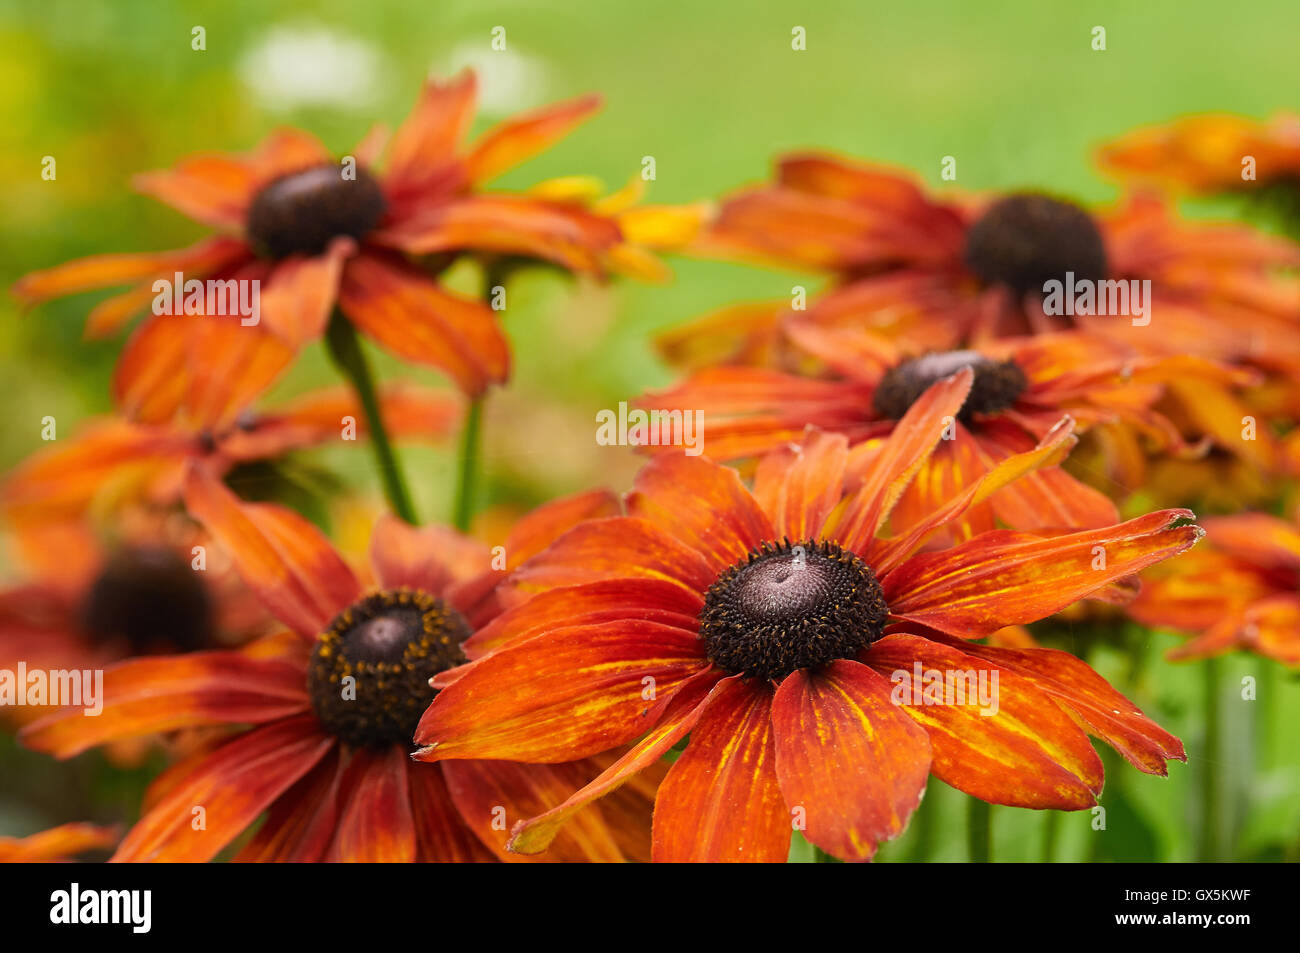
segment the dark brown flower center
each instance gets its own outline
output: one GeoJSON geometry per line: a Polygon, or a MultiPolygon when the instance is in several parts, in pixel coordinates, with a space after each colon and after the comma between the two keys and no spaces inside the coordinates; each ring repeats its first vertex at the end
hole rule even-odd
{"type": "Polygon", "coordinates": [[[888,610],[880,587],[871,569],[853,554],[832,542],[807,540],[795,545],[786,540],[779,543],[765,542],[748,554],[747,558],[724,571],[708,591],[700,618],[700,636],[705,640],[707,657],[725,672],[778,681],[797,669],[819,667],[837,659],[852,658],[882,635],[888,610]]]}
{"type": "Polygon", "coordinates": [[[353,168],[354,177],[344,177],[342,166],[328,164],[309,168],[274,180],[262,188],[253,199],[248,213],[247,236],[260,253],[279,259],[294,253],[321,254],[335,237],[348,236],[358,239],[364,236],[378,223],[387,206],[378,180],[362,168],[353,168]]]}
{"type": "Polygon", "coordinates": [[[466,662],[460,645],[470,633],[465,620],[441,600],[418,590],[400,589],[372,593],[339,615],[319,638],[308,672],[308,687],[312,705],[324,728],[344,741],[357,746],[376,746],[397,743],[410,744],[418,721],[436,693],[428,685],[433,675],[466,662]]]}
{"type": "Polygon", "coordinates": [[[1103,281],[1107,273],[1107,259],[1102,235],[1092,217],[1077,205],[1039,194],[1016,194],[1000,200],[989,207],[968,231],[965,260],[969,268],[987,284],[1005,286],[1020,294],[1036,291],[1042,294],[1044,283],[1053,279],[1065,282],[1066,272],[1073,272],[1075,280],[1103,281]]]}
{"type": "Polygon", "coordinates": [[[963,423],[969,423],[975,414],[993,414],[1012,406],[1029,385],[1024,373],[1014,361],[997,362],[971,349],[927,354],[904,362],[889,370],[882,378],[873,395],[873,407],[878,416],[897,421],[930,386],[966,367],[972,368],[974,375],[971,390],[958,416],[963,423]]]}
{"type": "Polygon", "coordinates": [[[161,546],[125,547],[110,555],[96,579],[92,582],[81,606],[81,621],[85,633],[98,644],[115,647],[124,654],[137,655],[168,651],[189,651],[212,646],[215,629],[215,609],[207,588],[201,577],[177,552],[161,546]]]}

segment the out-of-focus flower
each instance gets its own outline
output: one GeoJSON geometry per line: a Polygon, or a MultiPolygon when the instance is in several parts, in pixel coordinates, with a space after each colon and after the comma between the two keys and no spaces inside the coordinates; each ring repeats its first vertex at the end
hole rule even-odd
{"type": "Polygon", "coordinates": [[[1257,190],[1280,184],[1295,189],[1300,182],[1300,115],[1285,110],[1263,121],[1230,114],[1194,115],[1131,131],[1099,147],[1097,156],[1102,169],[1119,178],[1199,193],[1257,190]]]}
{"type": "MultiPolygon", "coordinates": [[[[244,463],[276,459],[291,451],[322,445],[334,440],[362,438],[367,434],[367,420],[352,392],[342,387],[309,393],[289,402],[279,411],[202,414],[198,419],[218,420],[215,424],[195,424],[191,419],[148,424],[111,416],[91,421],[78,434],[38,452],[14,469],[0,484],[0,508],[11,522],[27,525],[50,519],[64,519],[138,500],[161,506],[179,501],[184,470],[189,461],[202,461],[211,470],[221,475],[244,463]]],[[[394,438],[435,438],[455,430],[462,401],[453,393],[400,384],[381,389],[380,400],[387,427],[394,438]]]]}
{"type": "Polygon", "coordinates": [[[110,848],[117,840],[119,833],[116,829],[83,823],[68,823],[24,838],[0,837],[0,863],[43,863],[69,861],[86,852],[110,848]]]}
{"type": "MultiPolygon", "coordinates": [[[[975,374],[971,393],[924,472],[905,492],[896,511],[905,519],[934,510],[954,492],[1007,458],[1033,448],[1068,414],[1081,432],[1106,423],[1113,437],[1146,442],[1153,448],[1186,455],[1193,453],[1170,421],[1154,408],[1170,381],[1213,391],[1224,389],[1243,372],[1197,358],[1149,358],[1107,338],[1072,331],[988,342],[978,348],[910,355],[856,321],[832,326],[802,316],[790,322],[785,331],[797,350],[816,359],[821,372],[811,376],[758,367],[724,366],[699,371],[671,389],[646,395],[637,402],[646,410],[693,410],[703,415],[704,451],[717,461],[754,457],[799,439],[806,425],[848,436],[850,444],[850,473],[870,464],[881,438],[891,432],[930,385],[966,366],[975,374]]],[[[1016,529],[1097,527],[1116,523],[1120,517],[1110,497],[1055,466],[1025,475],[981,507],[970,508],[959,525],[965,534],[996,528],[995,518],[1016,529]]],[[[1102,460],[1098,482],[1122,476],[1140,486],[1141,447],[1137,465],[1125,457],[1102,460]]],[[[1239,418],[1231,421],[1234,444],[1240,427],[1239,418]]]]}
{"type": "MultiPolygon", "coordinates": [[[[464,660],[460,646],[477,618],[492,611],[492,591],[512,562],[507,557],[496,570],[487,546],[437,526],[419,530],[389,516],[376,525],[369,550],[376,588],[368,588],[315,528],[291,511],[273,504],[242,504],[212,475],[196,465],[187,476],[186,499],[191,510],[226,549],[238,572],[288,630],[236,650],[126,661],[105,672],[103,713],[92,719],[64,710],[27,727],[22,738],[35,749],[66,757],[114,739],[191,726],[251,725],[179,762],[156,780],[148,795],[145,814],[120,844],[114,859],[204,861],[214,857],[266,812],[266,821],[237,855],[242,860],[468,861],[506,859],[505,831],[493,830],[494,812],[503,807],[515,818],[548,809],[611,763],[611,756],[552,766],[529,766],[496,761],[427,766],[410,761],[411,733],[433,695],[428,679],[464,660]],[[207,827],[195,831],[190,823],[192,805],[204,805],[207,827]]],[[[547,859],[615,860],[648,856],[648,789],[628,789],[626,797],[590,814],[547,859]]],[[[588,494],[533,514],[507,543],[521,559],[547,545],[572,519],[601,514],[612,504],[607,494],[588,494]]]]}
{"type": "MultiPolygon", "coordinates": [[[[87,290],[131,283],[132,290],[100,303],[88,317],[87,332],[94,335],[108,334],[156,298],[155,282],[179,272],[189,279],[260,283],[260,321],[290,350],[321,336],[336,304],[356,328],[399,357],[442,369],[472,396],[508,376],[509,350],[495,313],[486,303],[449,291],[430,275],[459,254],[549,262],[576,273],[603,275],[616,266],[626,242],[619,222],[571,201],[550,201],[527,193],[487,192],[481,186],[555,143],[600,106],[594,95],[521,114],[488,131],[469,148],[462,143],[475,111],[476,83],[472,73],[446,83],[429,80],[413,112],[394,135],[383,173],[373,171],[388,138],[378,127],[348,155],[335,160],[315,138],[298,130],[279,130],[249,155],[202,154],[183,160],[172,169],[138,176],[137,188],[222,233],[179,251],[94,256],[23,277],[14,292],[28,304],[87,290]]],[[[191,325],[202,321],[154,315],[137,334],[148,334],[159,321],[191,325]]]]}
{"type": "Polygon", "coordinates": [[[1204,519],[1207,545],[1179,562],[1174,572],[1163,567],[1145,574],[1141,593],[1128,607],[1129,615],[1146,626],[1174,629],[1194,636],[1168,653],[1174,659],[1205,658],[1236,649],[1251,651],[1293,667],[1300,666],[1300,531],[1295,523],[1257,512],[1204,519]]]}
{"type": "Polygon", "coordinates": [[[627,502],[627,515],[586,522],[519,567],[508,586],[522,600],[465,643],[471,663],[434,679],[443,688],[419,723],[420,759],[447,765],[466,757],[561,762],[641,739],[612,767],[561,805],[515,828],[512,847],[525,853],[544,849],[574,812],[616,788],[690,736],[657,793],[654,818],[654,860],[785,861],[793,826],[834,856],[861,861],[904,829],[930,774],[990,803],[1077,810],[1094,805],[1104,772],[1086,734],[1104,739],[1144,772],[1164,774],[1168,758],[1184,758],[1182,747],[1076,657],[1054,650],[995,648],[968,641],[1045,617],[1195,543],[1199,529],[1175,524],[1187,511],[1161,511],[1114,527],[1050,537],[996,530],[940,552],[919,552],[936,530],[997,489],[1054,456],[1069,435],[1062,433],[953,492],[937,510],[883,540],[876,535],[969,393],[974,374],[964,370],[932,386],[885,441],[862,483],[847,480],[848,439],[819,432],[759,464],[752,494],[733,471],[697,456],[663,454],[644,467],[627,502]],[[898,686],[921,671],[943,679],[998,679],[996,714],[968,702],[930,704],[898,686]]]}
{"type": "MultiPolygon", "coordinates": [[[[913,352],[965,347],[999,337],[1073,327],[1108,335],[1146,353],[1189,354],[1226,361],[1248,360],[1286,375],[1300,368],[1300,284],[1277,271],[1300,263],[1300,248],[1245,227],[1178,223],[1163,203],[1151,196],[1134,196],[1116,209],[1091,212],[1067,201],[1032,192],[951,201],[930,197],[905,173],[823,154],[794,155],[778,162],[777,183],[743,191],[722,203],[716,222],[698,243],[698,251],[828,273],[835,286],[808,304],[807,316],[834,324],[854,318],[913,352]],[[1094,287],[1093,311],[1104,292],[1109,309],[1112,294],[1101,282],[1123,282],[1125,305],[1119,314],[1072,314],[1073,307],[1045,305],[1044,284],[1052,279],[1067,287],[1067,274],[1094,287]],[[1152,282],[1140,316],[1131,282],[1152,282]]],[[[766,340],[789,307],[756,322],[749,338],[733,327],[713,328],[732,348],[753,351],[754,339],[766,340]]],[[[669,342],[682,351],[680,331],[669,342]]]]}

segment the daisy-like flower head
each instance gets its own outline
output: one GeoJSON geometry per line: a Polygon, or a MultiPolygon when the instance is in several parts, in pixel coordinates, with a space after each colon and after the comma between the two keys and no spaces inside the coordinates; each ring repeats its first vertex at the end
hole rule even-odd
{"type": "Polygon", "coordinates": [[[1191,192],[1251,191],[1280,187],[1297,192],[1300,188],[1300,115],[1284,110],[1263,121],[1230,114],[1194,115],[1131,131],[1099,147],[1097,157],[1102,169],[1122,179],[1163,186],[1191,192]]]}
{"type": "Polygon", "coordinates": [[[1206,658],[1237,649],[1253,652],[1292,667],[1300,667],[1300,532],[1295,516],[1289,521],[1258,512],[1205,518],[1206,545],[1179,562],[1176,572],[1165,571],[1165,567],[1147,572],[1140,595],[1127,607],[1130,615],[1144,625],[1172,629],[1193,636],[1168,654],[1171,659],[1206,658]]]}
{"type": "MultiPolygon", "coordinates": [[[[416,764],[410,760],[412,730],[434,694],[429,678],[462,661],[461,643],[479,621],[495,612],[493,591],[500,578],[486,546],[439,527],[416,529],[390,516],[377,523],[369,550],[376,585],[367,587],[313,525],[277,504],[242,504],[215,477],[196,465],[187,476],[187,505],[226,550],[245,582],[289,630],[254,641],[242,649],[128,660],[105,671],[103,712],[89,719],[76,710],[61,710],[27,726],[21,737],[30,746],[65,758],[106,742],[199,726],[216,728],[206,745],[176,763],[151,786],[144,815],[118,846],[115,860],[202,861],[213,858],[266,812],[266,820],[237,856],[243,860],[477,861],[506,856],[504,831],[493,830],[494,812],[504,806],[516,818],[547,810],[610,763],[609,757],[552,766],[465,762],[448,768],[416,764]],[[205,810],[206,828],[195,831],[191,824],[194,805],[205,810]]],[[[627,798],[586,816],[550,859],[614,860],[648,854],[637,835],[645,832],[650,804],[645,790],[629,789],[627,798]]],[[[550,505],[523,520],[506,543],[510,566],[548,544],[569,521],[605,512],[612,502],[606,494],[589,494],[550,505]]]]}
{"type": "MultiPolygon", "coordinates": [[[[133,289],[98,305],[88,317],[88,334],[108,334],[155,299],[154,282],[180,272],[188,279],[259,281],[261,322],[289,350],[321,336],[336,304],[353,325],[399,357],[445,370],[468,395],[507,378],[510,352],[494,312],[483,303],[447,290],[414,261],[412,256],[453,256],[462,252],[551,262],[568,270],[599,275],[625,264],[645,272],[647,255],[626,241],[621,222],[635,235],[662,239],[665,222],[690,229],[677,215],[656,216],[651,210],[606,216],[567,198],[483,191],[480,186],[553,144],[599,107],[599,98],[591,95],[517,116],[494,128],[467,148],[463,141],[476,108],[476,79],[468,72],[448,83],[428,81],[412,114],[394,135],[382,173],[375,169],[387,137],[377,128],[346,157],[334,158],[309,134],[294,130],[276,131],[251,155],[198,155],[168,170],[139,176],[139,189],[222,233],[181,251],[95,256],[24,277],[14,290],[28,304],[81,291],[130,283],[133,289]]],[[[188,326],[199,323],[154,315],[136,335],[145,335],[159,321],[188,326]]]]}
{"type": "MultiPolygon", "coordinates": [[[[343,387],[308,393],[271,412],[241,410],[223,394],[196,416],[153,423],[108,416],[88,422],[78,434],[35,453],[0,481],[0,510],[15,524],[30,525],[47,521],[79,518],[89,511],[140,502],[162,507],[180,501],[183,474],[189,462],[200,462],[213,472],[223,476],[239,466],[277,459],[292,451],[321,445],[344,437],[366,437],[368,421],[353,393],[343,387]]],[[[394,437],[438,437],[453,430],[460,411],[460,400],[446,392],[399,384],[380,389],[379,398],[387,426],[394,437]]]]}
{"type": "Polygon", "coordinates": [[[45,863],[69,861],[86,852],[110,848],[117,840],[119,832],[114,829],[83,823],[68,823],[24,838],[0,837],[0,863],[45,863]]]}
{"type": "MultiPolygon", "coordinates": [[[[847,436],[851,447],[849,472],[861,471],[876,453],[880,439],[892,431],[932,384],[965,367],[972,371],[972,388],[927,468],[927,479],[914,481],[898,503],[899,514],[908,519],[934,509],[952,493],[1009,456],[1029,450],[1069,414],[1080,431],[1100,426],[1125,449],[1136,443],[1136,455],[1118,450],[1107,455],[1104,478],[1141,486],[1141,442],[1186,455],[1192,453],[1173,424],[1155,408],[1171,379],[1183,386],[1222,390],[1243,373],[1198,358],[1144,358],[1118,342],[1077,331],[989,342],[979,347],[910,355],[856,321],[833,325],[801,318],[790,322],[786,332],[797,349],[818,362],[804,374],[757,367],[723,366],[698,371],[673,388],[644,396],[638,403],[647,410],[693,409],[704,416],[705,452],[719,462],[754,457],[799,440],[806,425],[847,436]]],[[[1098,527],[1119,521],[1112,499],[1055,466],[1029,473],[983,506],[970,509],[959,524],[975,531],[994,528],[994,517],[1016,529],[1098,527]]],[[[1215,417],[1234,439],[1240,430],[1240,418],[1221,413],[1215,417]]]]}
{"type": "Polygon", "coordinates": [[[1004,461],[915,523],[899,525],[890,512],[966,399],[974,376],[967,368],[930,388],[887,439],[862,482],[846,481],[847,438],[814,432],[803,446],[765,458],[749,491],[734,471],[697,456],[658,456],[639,474],[624,515],[586,522],[519,567],[509,584],[518,602],[466,642],[470,664],[437,677],[442,690],[419,723],[420,759],[451,765],[464,758],[559,762],[640,739],[610,769],[553,810],[516,827],[511,847],[524,853],[543,849],[575,812],[653,764],[688,735],[688,742],[657,791],[654,818],[654,859],[662,861],[785,861],[793,827],[838,858],[862,860],[904,829],[930,774],[990,803],[1077,810],[1094,804],[1104,772],[1086,734],[1104,739],[1144,772],[1164,774],[1168,758],[1184,758],[1182,746],[1074,656],[1054,650],[995,648],[977,642],[1002,627],[1041,619],[1082,598],[1102,595],[1136,571],[1189,548],[1200,533],[1178,509],[1099,529],[1053,536],[994,530],[953,548],[920,552],[936,529],[1023,473],[1056,457],[1072,441],[1067,423],[1032,450],[1004,461]],[[981,714],[977,705],[927,701],[898,686],[921,671],[951,680],[997,679],[997,712],[981,714]]]}
{"type": "MultiPolygon", "coordinates": [[[[779,161],[776,184],[746,190],[724,202],[714,225],[699,242],[702,251],[829,273],[836,285],[808,305],[808,317],[833,323],[854,316],[913,352],[967,347],[993,338],[1074,327],[1108,335],[1149,353],[1189,353],[1222,360],[1248,359],[1283,371],[1300,366],[1299,285],[1276,274],[1278,267],[1300,264],[1300,252],[1291,244],[1244,227],[1179,224],[1153,196],[1136,196],[1114,210],[1092,211],[1055,196],[1029,192],[948,201],[927,195],[911,178],[894,170],[824,155],[795,155],[779,161]],[[1044,284],[1052,279],[1066,285],[1073,282],[1152,282],[1142,316],[1130,297],[1125,314],[1072,314],[1074,308],[1045,307],[1044,284]]],[[[754,340],[768,337],[785,312],[770,310],[768,322],[757,320],[749,336],[725,325],[714,330],[752,353],[754,340]]]]}

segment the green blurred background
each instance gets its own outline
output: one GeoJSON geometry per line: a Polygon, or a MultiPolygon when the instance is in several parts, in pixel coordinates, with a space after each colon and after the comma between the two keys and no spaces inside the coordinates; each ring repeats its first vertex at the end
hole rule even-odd
{"type": "MultiPolygon", "coordinates": [[[[1258,117],[1297,104],[1300,7],[1292,0],[1226,5],[1175,0],[1062,4],[1038,0],[778,3],[749,0],[638,3],[445,0],[304,2],[111,0],[0,1],[0,180],[6,185],[0,240],[0,281],[89,253],[176,248],[204,234],[200,227],[130,190],[129,177],[196,151],[248,149],[277,124],[303,126],[343,153],[378,119],[395,127],[408,112],[424,74],[478,67],[485,96],[476,131],[519,109],[596,89],[607,97],[604,111],[556,148],[501,179],[501,187],[524,187],[552,175],[590,174],[617,189],[652,155],[658,167],[649,200],[669,203],[715,196],[765,176],[775,154],[814,145],[908,166],[937,187],[941,157],[955,155],[961,189],[1037,185],[1096,202],[1116,196],[1089,166],[1092,146],[1133,126],[1194,111],[1227,110],[1258,117]],[[45,155],[57,157],[57,181],[39,177],[45,155]],[[490,50],[495,26],[506,28],[507,51],[490,50]],[[790,49],[794,26],[806,28],[807,50],[790,49]],[[192,27],[206,30],[206,51],[191,50],[192,27]],[[1107,31],[1107,50],[1092,51],[1091,30],[1107,31]]],[[[516,378],[487,408],[485,503],[518,508],[599,482],[623,490],[637,463],[629,453],[593,443],[594,413],[671,379],[646,345],[649,334],[724,303],[789,294],[791,275],[714,262],[679,260],[668,286],[583,286],[538,270],[513,283],[507,325],[514,344],[516,378]]],[[[1143,659],[1065,627],[1062,636],[1186,742],[1193,761],[1161,781],[1108,761],[1108,829],[1095,833],[1085,812],[1059,821],[1059,859],[1196,858],[1203,798],[1204,666],[1163,662],[1172,635],[1139,635],[1143,659]]],[[[1212,766],[1224,805],[1220,834],[1234,857],[1280,859],[1300,838],[1300,775],[1292,726],[1300,722],[1300,685],[1264,660],[1233,658],[1216,670],[1228,762],[1212,766]],[[1261,700],[1240,701],[1243,676],[1259,678],[1261,700]]],[[[84,342],[81,322],[97,294],[65,299],[20,316],[7,296],[0,306],[0,374],[8,408],[0,438],[0,470],[39,447],[39,420],[53,413],[65,435],[79,419],[108,410],[107,384],[121,341],[84,342]]],[[[0,750],[0,832],[25,832],[52,822],[133,811],[140,777],[120,776],[93,759],[58,767],[20,753],[6,740],[0,750]]],[[[965,858],[963,797],[933,781],[919,824],[880,858],[965,858]]],[[[443,519],[448,514],[453,460],[445,448],[418,448],[404,457],[422,515],[443,519]]],[[[1040,857],[1044,817],[1003,808],[993,813],[999,859],[1040,857]]],[[[376,494],[366,450],[347,448],[309,454],[359,493],[376,494]]],[[[312,350],[264,403],[334,381],[322,351],[312,350]]],[[[438,381],[380,358],[383,375],[438,381]]],[[[1191,215],[1223,211],[1203,203],[1191,215]]]]}

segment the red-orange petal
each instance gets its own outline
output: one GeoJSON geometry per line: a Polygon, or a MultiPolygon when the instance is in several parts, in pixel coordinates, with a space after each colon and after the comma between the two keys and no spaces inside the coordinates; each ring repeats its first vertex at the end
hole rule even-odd
{"type": "Polygon", "coordinates": [[[277,262],[260,294],[260,317],[266,328],[295,350],[322,337],[334,306],[345,260],[355,254],[357,244],[348,237],[335,239],[324,253],[316,256],[295,254],[277,262]]]}
{"type": "Polygon", "coordinates": [[[348,751],[339,788],[341,815],[327,859],[337,862],[386,863],[412,863],[417,859],[416,830],[408,787],[407,773],[413,769],[404,746],[395,744],[384,748],[361,748],[348,751]]]}
{"type": "Polygon", "coordinates": [[[515,116],[490,130],[478,139],[466,160],[470,180],[477,184],[488,181],[543,151],[561,139],[599,108],[602,101],[599,95],[589,94],[575,99],[550,105],[515,116]]]}
{"type": "Polygon", "coordinates": [[[434,525],[417,528],[390,514],[384,514],[377,522],[372,532],[369,555],[380,585],[386,588],[407,587],[441,597],[458,574],[462,575],[470,565],[481,570],[489,564],[490,554],[486,546],[449,528],[434,525]]]}
{"type": "Polygon", "coordinates": [[[848,457],[848,439],[842,435],[811,431],[803,441],[768,455],[760,461],[755,478],[754,495],[763,511],[771,517],[776,538],[787,537],[792,540],[819,539],[828,516],[841,499],[844,473],[848,457]]]}

